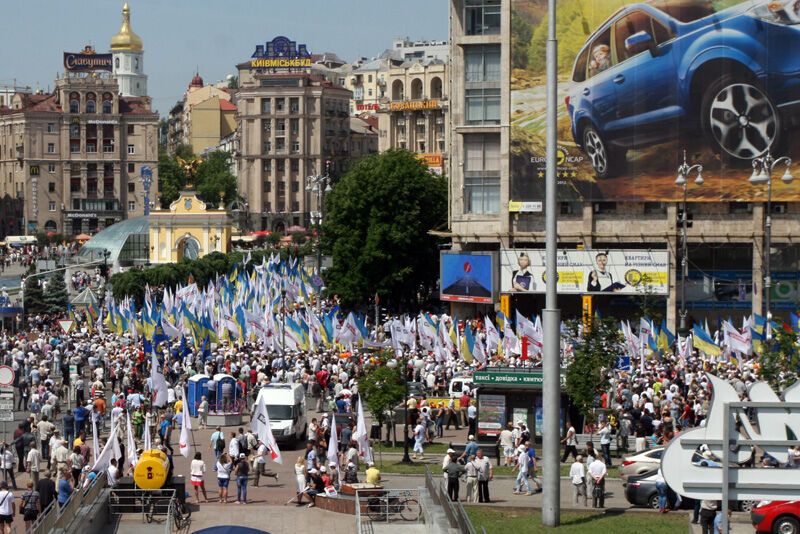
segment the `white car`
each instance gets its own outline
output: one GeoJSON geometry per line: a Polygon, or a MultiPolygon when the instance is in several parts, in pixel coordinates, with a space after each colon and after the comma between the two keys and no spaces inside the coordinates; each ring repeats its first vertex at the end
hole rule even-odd
{"type": "Polygon", "coordinates": [[[659,468],[664,447],[658,447],[640,452],[630,456],[624,457],[619,472],[620,477],[624,479],[628,477],[642,474],[659,468]]]}

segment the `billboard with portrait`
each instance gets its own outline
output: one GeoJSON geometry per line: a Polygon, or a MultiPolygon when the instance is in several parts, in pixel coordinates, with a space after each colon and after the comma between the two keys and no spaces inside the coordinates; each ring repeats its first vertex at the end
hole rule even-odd
{"type": "MultiPolygon", "coordinates": [[[[669,290],[669,253],[665,250],[560,250],[557,256],[558,292],[564,294],[606,293],[667,295],[669,290]]],[[[546,288],[545,250],[541,249],[507,249],[500,252],[500,290],[505,293],[544,293],[546,288]]]]}
{"type": "Polygon", "coordinates": [[[482,303],[492,303],[495,292],[495,254],[490,252],[482,253],[468,253],[442,252],[440,256],[440,300],[448,301],[482,303]]]}
{"type": "MultiPolygon", "coordinates": [[[[796,135],[800,106],[800,7],[800,3],[788,0],[656,0],[638,3],[621,0],[559,0],[557,16],[558,58],[558,91],[557,158],[558,196],[560,201],[677,201],[683,192],[674,184],[680,162],[702,165],[705,185],[690,184],[692,201],[761,201],[767,196],[765,184],[751,184],[752,160],[769,149],[774,156],[788,156],[800,161],[800,136],[796,135]]],[[[545,191],[546,7],[545,0],[512,0],[511,37],[511,200],[515,202],[541,201],[545,191]]],[[[800,201],[800,181],[789,184],[774,179],[773,200],[800,201]]],[[[782,176],[785,166],[778,166],[775,178],[782,176]]]]}

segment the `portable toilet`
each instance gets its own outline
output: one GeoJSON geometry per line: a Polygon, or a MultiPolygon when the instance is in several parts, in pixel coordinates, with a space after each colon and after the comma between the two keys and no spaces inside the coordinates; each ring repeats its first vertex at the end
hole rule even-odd
{"type": "Polygon", "coordinates": [[[235,407],[236,407],[238,399],[236,380],[233,376],[224,373],[220,373],[213,376],[215,384],[216,394],[216,410],[220,412],[231,412],[236,411],[235,407]],[[231,392],[229,404],[225,404],[225,400],[223,394],[223,388],[225,388],[225,384],[230,384],[231,392]]]}
{"type": "Polygon", "coordinates": [[[197,408],[203,396],[207,396],[206,384],[209,380],[208,376],[204,374],[195,374],[188,379],[187,390],[187,399],[190,416],[197,417],[197,408]]]}

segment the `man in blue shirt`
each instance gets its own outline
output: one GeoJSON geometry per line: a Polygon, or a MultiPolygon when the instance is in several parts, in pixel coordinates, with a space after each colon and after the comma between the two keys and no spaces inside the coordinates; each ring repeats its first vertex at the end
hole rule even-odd
{"type": "Polygon", "coordinates": [[[468,435],[468,441],[465,447],[464,453],[458,459],[464,459],[465,461],[471,457],[476,455],[479,447],[475,440],[475,435],[468,435]]]}
{"type": "Polygon", "coordinates": [[[171,420],[164,415],[161,415],[161,422],[159,426],[159,435],[161,439],[163,446],[170,451],[170,454],[174,454],[173,448],[171,447],[170,440],[171,420]]]}
{"type": "Polygon", "coordinates": [[[76,430],[77,435],[85,430],[85,426],[88,413],[86,409],[82,404],[78,404],[74,411],[74,415],[76,430]]]}

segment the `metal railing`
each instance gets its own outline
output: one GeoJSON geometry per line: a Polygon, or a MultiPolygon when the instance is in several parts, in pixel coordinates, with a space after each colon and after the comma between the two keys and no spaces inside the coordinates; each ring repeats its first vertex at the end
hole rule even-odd
{"type": "Polygon", "coordinates": [[[78,489],[73,492],[68,500],[62,507],[55,500],[40,514],[35,522],[26,530],[26,534],[48,534],[56,529],[67,530],[82,507],[94,504],[103,490],[106,486],[106,474],[103,473],[96,477],[90,486],[82,491],[78,489]]]}
{"type": "Polygon", "coordinates": [[[477,534],[477,533],[463,507],[460,502],[454,502],[450,500],[443,486],[443,480],[440,478],[435,479],[426,465],[425,471],[426,487],[434,503],[442,507],[449,522],[451,528],[455,528],[460,532],[466,534],[477,534]]]}
{"type": "Polygon", "coordinates": [[[370,490],[356,490],[356,521],[359,534],[368,534],[376,530],[373,525],[383,523],[421,524],[424,520],[424,516],[420,502],[420,489],[370,489],[370,490]]]}
{"type": "Polygon", "coordinates": [[[174,489],[151,490],[133,489],[113,489],[110,493],[108,503],[109,515],[110,517],[132,514],[140,514],[143,523],[151,523],[158,518],[159,522],[163,520],[167,532],[171,532],[174,502],[176,498],[176,493],[174,489]]]}

